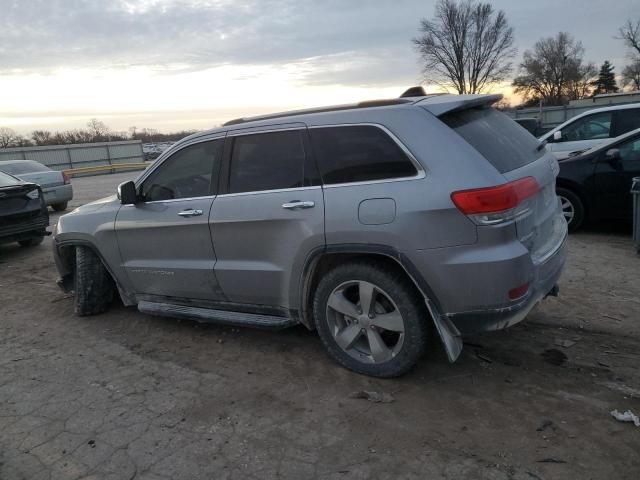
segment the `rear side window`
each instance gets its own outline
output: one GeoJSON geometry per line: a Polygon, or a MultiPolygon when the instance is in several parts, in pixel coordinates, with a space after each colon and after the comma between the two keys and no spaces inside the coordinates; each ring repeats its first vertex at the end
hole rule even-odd
{"type": "Polygon", "coordinates": [[[406,154],[392,138],[380,128],[374,126],[357,125],[353,126],[310,128],[311,139],[321,176],[324,184],[334,184],[409,177],[416,175],[416,168],[406,154]]]}
{"type": "Polygon", "coordinates": [[[254,134],[236,137],[234,141],[229,176],[229,193],[235,193],[303,187],[305,156],[303,131],[299,130],[288,131],[254,134]]]}
{"type": "Polygon", "coordinates": [[[616,137],[636,129],[640,127],[640,108],[634,108],[630,109],[622,109],[613,113],[613,125],[611,135],[611,137],[616,137]]]}
{"type": "Polygon", "coordinates": [[[539,141],[514,121],[502,113],[492,108],[473,108],[442,115],[440,119],[462,137],[501,173],[507,172],[524,166],[534,161],[545,154],[545,148],[538,150],[539,141]]]}

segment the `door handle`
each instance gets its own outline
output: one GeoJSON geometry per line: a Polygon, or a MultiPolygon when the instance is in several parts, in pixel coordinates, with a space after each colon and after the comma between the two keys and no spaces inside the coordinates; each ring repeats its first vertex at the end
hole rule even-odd
{"type": "Polygon", "coordinates": [[[180,212],[178,212],[178,215],[182,217],[190,217],[199,216],[203,214],[203,211],[199,209],[187,209],[180,212]]]}
{"type": "Polygon", "coordinates": [[[311,201],[305,201],[293,200],[293,201],[286,203],[282,204],[282,208],[287,209],[293,210],[294,209],[301,209],[312,208],[315,206],[315,202],[311,201]]]}

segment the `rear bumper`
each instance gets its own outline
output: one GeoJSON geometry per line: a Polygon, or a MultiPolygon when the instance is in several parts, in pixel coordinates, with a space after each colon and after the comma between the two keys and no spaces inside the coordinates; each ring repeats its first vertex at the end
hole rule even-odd
{"type": "Polygon", "coordinates": [[[46,204],[50,205],[62,203],[72,200],[73,196],[73,190],[71,184],[67,184],[54,187],[43,189],[43,194],[46,204]]]}
{"type": "Polygon", "coordinates": [[[45,213],[27,221],[19,222],[12,224],[0,226],[0,243],[9,243],[38,236],[42,236],[47,235],[46,228],[49,224],[49,219],[47,214],[45,213]]]}
{"type": "Polygon", "coordinates": [[[461,333],[465,335],[497,330],[507,328],[520,322],[526,317],[536,304],[549,295],[557,295],[558,290],[557,283],[560,277],[565,263],[567,252],[567,237],[566,232],[560,244],[546,256],[543,261],[534,265],[533,277],[527,295],[516,304],[505,307],[480,311],[467,312],[448,315],[461,333]]]}

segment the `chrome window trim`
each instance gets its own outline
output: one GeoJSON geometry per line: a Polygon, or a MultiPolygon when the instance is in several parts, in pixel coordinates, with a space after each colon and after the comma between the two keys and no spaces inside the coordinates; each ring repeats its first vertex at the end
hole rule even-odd
{"type": "Polygon", "coordinates": [[[325,184],[323,180],[323,188],[333,188],[343,186],[352,186],[385,183],[421,179],[426,177],[427,171],[403,142],[390,130],[382,124],[369,122],[356,122],[354,123],[348,123],[325,125],[319,125],[309,126],[308,129],[333,128],[363,126],[368,126],[375,127],[381,130],[390,137],[407,156],[416,170],[417,174],[407,177],[397,177],[374,180],[370,180],[354,182],[349,182],[325,184]]]}
{"type": "Polygon", "coordinates": [[[168,149],[149,167],[134,181],[137,188],[154,172],[159,168],[170,158],[176,153],[188,147],[201,143],[218,140],[223,140],[227,137],[227,132],[217,132],[214,136],[202,138],[198,137],[189,141],[184,144],[173,146],[168,149]],[[166,156],[162,157],[166,151],[166,156]]]}
{"type": "MultiPolygon", "coordinates": [[[[216,195],[209,195],[205,196],[195,197],[190,197],[174,199],[160,200],[145,202],[140,202],[135,205],[147,205],[158,204],[173,203],[183,201],[205,200],[214,199],[216,198],[216,195]]],[[[123,205],[126,206],[136,206],[134,205],[123,205]]]]}
{"type": "Polygon", "coordinates": [[[217,195],[217,198],[230,197],[250,195],[258,195],[263,194],[278,193],[291,192],[313,190],[322,189],[323,186],[317,185],[315,186],[309,186],[286,188],[282,189],[262,190],[245,192],[241,192],[224,194],[217,195]]]}

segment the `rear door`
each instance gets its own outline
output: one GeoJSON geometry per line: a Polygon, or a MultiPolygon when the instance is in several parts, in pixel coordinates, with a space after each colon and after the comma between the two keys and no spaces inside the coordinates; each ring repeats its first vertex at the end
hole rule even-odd
{"type": "Polygon", "coordinates": [[[120,208],[116,220],[116,234],[124,268],[135,288],[137,294],[200,300],[221,300],[221,294],[214,273],[216,259],[208,224],[209,215],[217,186],[224,142],[223,137],[191,144],[173,153],[138,184],[141,201],[135,205],[125,205],[120,208]]]}
{"type": "Polygon", "coordinates": [[[309,153],[306,125],[297,123],[273,127],[241,130],[230,132],[227,141],[223,179],[225,191],[216,197],[210,216],[211,231],[218,260],[215,268],[216,276],[227,299],[232,303],[287,308],[293,308],[304,260],[314,249],[325,246],[323,193],[312,158],[309,153]]]}

